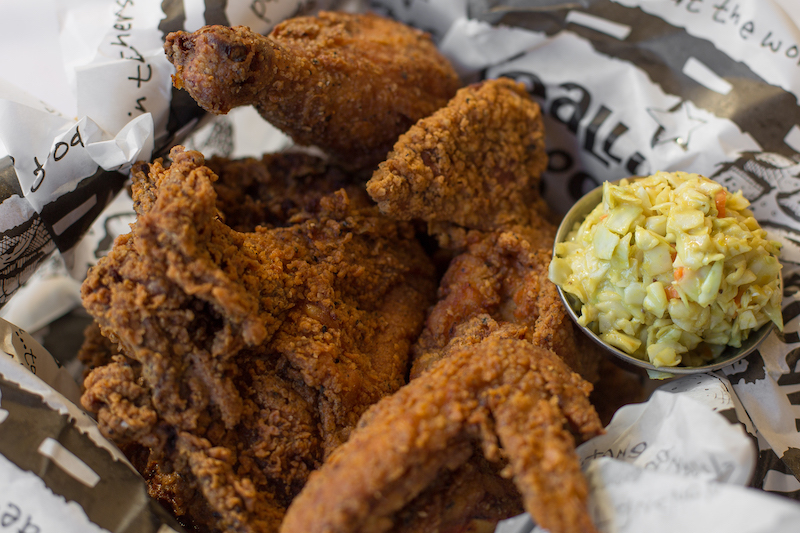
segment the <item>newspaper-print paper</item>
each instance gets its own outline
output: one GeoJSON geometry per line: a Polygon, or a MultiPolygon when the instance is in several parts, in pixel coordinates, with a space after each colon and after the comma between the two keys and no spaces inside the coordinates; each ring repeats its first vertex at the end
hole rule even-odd
{"type": "MultiPolygon", "coordinates": [[[[590,512],[598,529],[603,532],[630,532],[669,533],[675,531],[788,531],[793,531],[800,516],[800,505],[790,500],[752,488],[758,455],[749,419],[732,393],[730,384],[724,377],[706,374],[686,376],[659,387],[645,403],[625,406],[619,409],[606,429],[607,433],[590,440],[576,448],[591,489],[590,512]]],[[[497,529],[498,533],[544,533],[528,515],[501,522],[497,529]]]]}
{"type": "MultiPolygon", "coordinates": [[[[715,412],[706,402],[714,397],[698,399],[689,392],[677,395],[660,389],[655,391],[647,403],[621,407],[606,429],[607,433],[582,444],[577,450],[585,470],[592,461],[605,457],[632,464],[643,469],[744,486],[749,483],[753,475],[757,456],[754,442],[740,424],[731,424],[729,420],[715,412]]],[[[725,395],[725,387],[716,377],[704,377],[703,388],[725,395]]],[[[695,379],[690,377],[681,379],[689,382],[695,379]]]]}
{"type": "Polygon", "coordinates": [[[677,531],[697,531],[712,532],[735,531],[739,533],[790,533],[796,531],[800,515],[800,506],[792,502],[772,496],[764,492],[729,484],[641,469],[629,464],[601,458],[590,465],[586,472],[591,492],[590,512],[599,531],[619,533],[667,533],[677,531]],[[641,491],[647,486],[648,492],[641,491]]]}
{"type": "Polygon", "coordinates": [[[0,365],[0,492],[0,526],[27,533],[120,531],[150,533],[166,533],[184,530],[157,502],[149,497],[143,480],[116,448],[102,437],[91,419],[70,401],[19,365],[0,365]]]}

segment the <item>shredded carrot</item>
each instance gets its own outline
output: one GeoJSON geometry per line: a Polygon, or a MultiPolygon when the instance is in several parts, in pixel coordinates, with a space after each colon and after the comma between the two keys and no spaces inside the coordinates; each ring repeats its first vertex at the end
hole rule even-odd
{"type": "Polygon", "coordinates": [[[680,297],[680,296],[677,290],[674,286],[670,285],[669,285],[664,288],[666,289],[665,290],[666,294],[669,299],[676,299],[680,297]]]}
{"type": "Polygon", "coordinates": [[[725,190],[721,190],[716,193],[715,198],[715,202],[716,208],[718,212],[718,218],[724,218],[726,215],[726,204],[727,194],[725,190]]]}
{"type": "Polygon", "coordinates": [[[675,281],[679,282],[684,278],[686,274],[685,267],[676,267],[674,270],[674,277],[675,281]]]}
{"type": "Polygon", "coordinates": [[[744,293],[745,293],[745,289],[741,286],[738,291],[736,296],[734,297],[734,301],[737,307],[741,307],[741,299],[744,293]]]}
{"type": "Polygon", "coordinates": [[[677,256],[677,251],[673,249],[671,251],[671,260],[674,262],[677,256]]]}

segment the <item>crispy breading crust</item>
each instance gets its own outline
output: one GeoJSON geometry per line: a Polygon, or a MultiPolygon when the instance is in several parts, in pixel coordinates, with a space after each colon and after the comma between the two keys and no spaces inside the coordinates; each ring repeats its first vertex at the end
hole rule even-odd
{"type": "Polygon", "coordinates": [[[98,414],[101,432],[122,446],[142,446],[150,450],[144,461],[155,497],[178,494],[174,510],[200,526],[231,531],[276,531],[285,509],[313,469],[346,438],[362,413],[380,398],[395,391],[405,382],[411,345],[417,337],[435,287],[432,266],[414,237],[412,227],[383,218],[374,206],[352,205],[344,189],[318,199],[314,211],[297,214],[302,222],[240,234],[223,224],[212,183],[216,178],[199,153],[176,148],[171,151],[172,164],[166,169],[161,161],[136,169],[133,191],[138,216],[131,233],[118,238],[112,251],[91,270],[82,288],[83,303],[107,337],[119,344],[123,354],[87,376],[83,405],[98,414]]]}
{"type": "Polygon", "coordinates": [[[193,33],[175,32],[168,35],[165,44],[166,57],[175,65],[174,86],[187,90],[203,109],[219,114],[241,105],[253,105],[265,119],[292,137],[298,144],[318,146],[349,167],[374,166],[383,159],[396,139],[414,123],[444,105],[460,86],[460,80],[450,64],[438,51],[427,34],[392,20],[375,15],[322,12],[317,17],[297,17],[281,23],[266,38],[243,27],[208,26],[193,33]]]}
{"type": "Polygon", "coordinates": [[[536,208],[545,208],[538,194],[539,177],[547,162],[540,108],[528,95],[523,85],[506,78],[482,81],[460,90],[447,106],[420,121],[400,137],[385,162],[381,163],[368,183],[367,190],[383,212],[399,220],[419,218],[428,222],[436,233],[441,226],[454,225],[471,229],[490,230],[514,224],[530,225],[543,215],[536,208]]]}
{"type": "Polygon", "coordinates": [[[487,333],[481,322],[486,316],[501,323],[510,323],[528,327],[526,337],[531,343],[554,351],[575,371],[591,382],[599,380],[598,367],[602,357],[599,349],[579,332],[568,315],[555,286],[548,278],[548,268],[551,257],[552,238],[545,227],[534,228],[518,226],[506,230],[489,233],[475,232],[468,233],[466,250],[452,260],[440,283],[439,300],[429,312],[424,330],[414,348],[415,357],[411,374],[412,378],[420,374],[435,361],[447,356],[445,349],[452,341],[463,343],[479,341],[487,333]],[[481,321],[474,321],[474,317],[481,317],[481,321]]]}
{"type": "Polygon", "coordinates": [[[588,490],[574,452],[574,440],[567,426],[583,439],[602,433],[602,428],[587,398],[591,386],[568,368],[556,354],[514,337],[520,332],[499,330],[478,344],[457,349],[392,396],[385,398],[369,410],[348,442],[334,452],[324,465],[310,476],[307,485],[291,505],[282,526],[281,532],[379,532],[393,531],[394,515],[444,471],[456,469],[472,457],[476,442],[488,459],[497,460],[501,454],[509,460],[504,475],[512,477],[522,494],[525,505],[539,524],[555,533],[588,533],[594,530],[586,508],[588,490]]]}

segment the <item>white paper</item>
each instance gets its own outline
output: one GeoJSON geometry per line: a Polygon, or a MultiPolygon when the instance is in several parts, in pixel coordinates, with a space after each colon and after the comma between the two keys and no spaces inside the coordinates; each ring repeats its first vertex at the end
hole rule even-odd
{"type": "Polygon", "coordinates": [[[26,331],[35,332],[66,313],[80,305],[80,281],[70,275],[62,258],[57,254],[50,257],[14,295],[4,307],[0,308],[0,317],[26,331]]]}
{"type": "MultiPolygon", "coordinates": [[[[553,37],[549,37],[525,54],[489,68],[487,77],[508,76],[527,83],[531,91],[537,84],[545,94],[543,107],[548,149],[552,151],[573,152],[576,143],[590,155],[579,162],[599,182],[629,175],[648,175],[658,171],[688,170],[711,176],[721,163],[735,159],[743,152],[760,151],[759,145],[730,120],[716,116],[677,96],[666,93],[643,72],[620,60],[595,51],[587,40],[569,31],[562,31],[553,37]]],[[[559,172],[551,172],[546,191],[548,201],[557,209],[565,212],[571,201],[567,189],[569,182],[564,176],[579,169],[577,161],[565,162],[554,160],[559,172]]]]}
{"type": "MultiPolygon", "coordinates": [[[[657,15],[693,35],[709,40],[734,59],[745,63],[769,83],[780,86],[796,95],[800,94],[800,29],[773,0],[760,0],[756,2],[712,2],[690,1],[686,2],[641,0],[614,0],[623,5],[640,8],[645,12],[657,15]]],[[[786,1],[786,5],[797,5],[786,1]]]]}
{"type": "Polygon", "coordinates": [[[380,14],[394,18],[430,33],[434,40],[438,42],[448,31],[455,20],[466,17],[469,4],[468,0],[429,1],[425,0],[373,0],[368,2],[369,8],[380,14]]]}
{"type": "Polygon", "coordinates": [[[3,2],[0,20],[0,33],[4,48],[4,53],[0,54],[0,78],[9,80],[30,96],[52,109],[57,110],[67,116],[76,116],[74,96],[68,89],[68,83],[63,66],[63,58],[59,44],[59,26],[56,14],[61,0],[36,0],[36,2],[3,2]],[[36,33],[35,43],[31,39],[32,28],[36,33]]]}
{"type": "Polygon", "coordinates": [[[157,27],[163,15],[159,2],[152,1],[134,2],[129,0],[118,2],[95,0],[77,5],[70,3],[62,5],[62,33],[72,45],[64,51],[67,71],[75,85],[78,116],[90,116],[105,130],[112,134],[119,132],[128,122],[145,113],[151,113],[154,118],[156,139],[162,139],[166,134],[173,68],[167,59],[163,49],[163,34],[157,27]],[[84,52],[78,55],[73,52],[79,45],[84,52]]]}
{"type": "Polygon", "coordinates": [[[0,144],[5,150],[0,156],[11,155],[14,159],[14,167],[25,198],[37,212],[66,192],[72,191],[79,181],[94,174],[100,165],[106,170],[119,170],[124,171],[138,159],[151,157],[153,146],[153,125],[151,116],[144,115],[131,121],[113,136],[102,129],[93,119],[86,117],[76,121],[50,112],[28,101],[19,102],[18,92],[7,86],[0,86],[0,114],[4,119],[0,124],[0,144]]]}
{"type": "Polygon", "coordinates": [[[481,70],[507,60],[523,52],[540,44],[547,39],[544,35],[524,30],[504,27],[495,27],[485,22],[473,20],[463,17],[455,20],[439,44],[440,51],[450,59],[460,76],[467,80],[472,80],[481,70]]]}
{"type": "Polygon", "coordinates": [[[594,438],[578,447],[577,452],[584,468],[603,456],[630,463],[646,470],[679,475],[694,478],[742,485],[746,485],[751,479],[755,465],[756,455],[755,445],[742,426],[734,425],[707,406],[689,395],[672,393],[656,390],[648,402],[641,404],[627,405],[619,409],[606,429],[606,434],[594,438]]]}
{"type": "Polygon", "coordinates": [[[586,472],[591,492],[591,514],[598,529],[604,533],[672,533],[676,532],[729,533],[796,533],[800,520],[800,503],[753,489],[693,477],[681,476],[642,468],[623,462],[610,459],[600,459],[591,463],[586,472]]]}
{"type": "MultiPolygon", "coordinates": [[[[3,527],[10,528],[14,531],[36,533],[42,532],[77,533],[101,532],[106,530],[97,526],[88,519],[85,512],[77,503],[68,501],[63,497],[53,493],[36,473],[24,471],[0,454],[0,513],[3,517],[3,527]]],[[[0,422],[0,432],[3,426],[0,422]]]]}

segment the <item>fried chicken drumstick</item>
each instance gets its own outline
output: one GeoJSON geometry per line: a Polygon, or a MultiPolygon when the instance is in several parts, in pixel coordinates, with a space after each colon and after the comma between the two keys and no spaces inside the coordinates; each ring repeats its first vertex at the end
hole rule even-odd
{"type": "MultiPolygon", "coordinates": [[[[435,286],[432,267],[409,226],[382,217],[363,192],[339,189],[328,195],[285,193],[286,204],[264,192],[264,203],[288,207],[286,224],[253,228],[248,232],[235,231],[224,223],[212,183],[216,178],[199,153],[176,148],[171,151],[172,164],[166,169],[159,160],[134,172],[134,202],[138,217],[130,234],[119,237],[111,253],[92,269],[82,288],[83,303],[106,336],[121,347],[122,354],[90,372],[85,382],[84,406],[97,413],[101,432],[124,448],[149,481],[151,494],[172,506],[176,515],[202,531],[277,531],[287,506],[305,482],[309,472],[346,439],[364,410],[405,383],[411,345],[418,335],[435,286]]],[[[326,189],[326,181],[342,179],[309,160],[242,162],[262,183],[279,170],[326,189]]],[[[280,221],[280,212],[267,209],[265,215],[273,225],[280,221]]],[[[224,176],[233,170],[224,161],[215,162],[224,176]]],[[[226,193],[236,199],[235,185],[229,184],[226,193]]]]}
{"type": "Polygon", "coordinates": [[[208,26],[193,33],[175,32],[168,35],[165,44],[166,55],[175,67],[174,86],[186,89],[202,108],[216,114],[223,114],[238,106],[253,105],[266,120],[285,132],[301,145],[315,145],[350,167],[372,166],[383,160],[397,137],[418,120],[440,108],[454,95],[460,84],[457,74],[425,33],[377,15],[322,12],[316,17],[297,17],[281,23],[266,38],[243,27],[208,26]]]}
{"type": "Polygon", "coordinates": [[[427,221],[433,233],[454,225],[475,229],[488,230],[516,224],[533,225],[531,217],[540,217],[547,209],[538,192],[540,174],[546,167],[544,136],[540,107],[529,97],[523,85],[506,78],[482,81],[461,89],[447,105],[432,115],[421,120],[400,137],[385,161],[380,164],[367,185],[368,192],[384,213],[401,220],[420,219],[427,221]]]}

